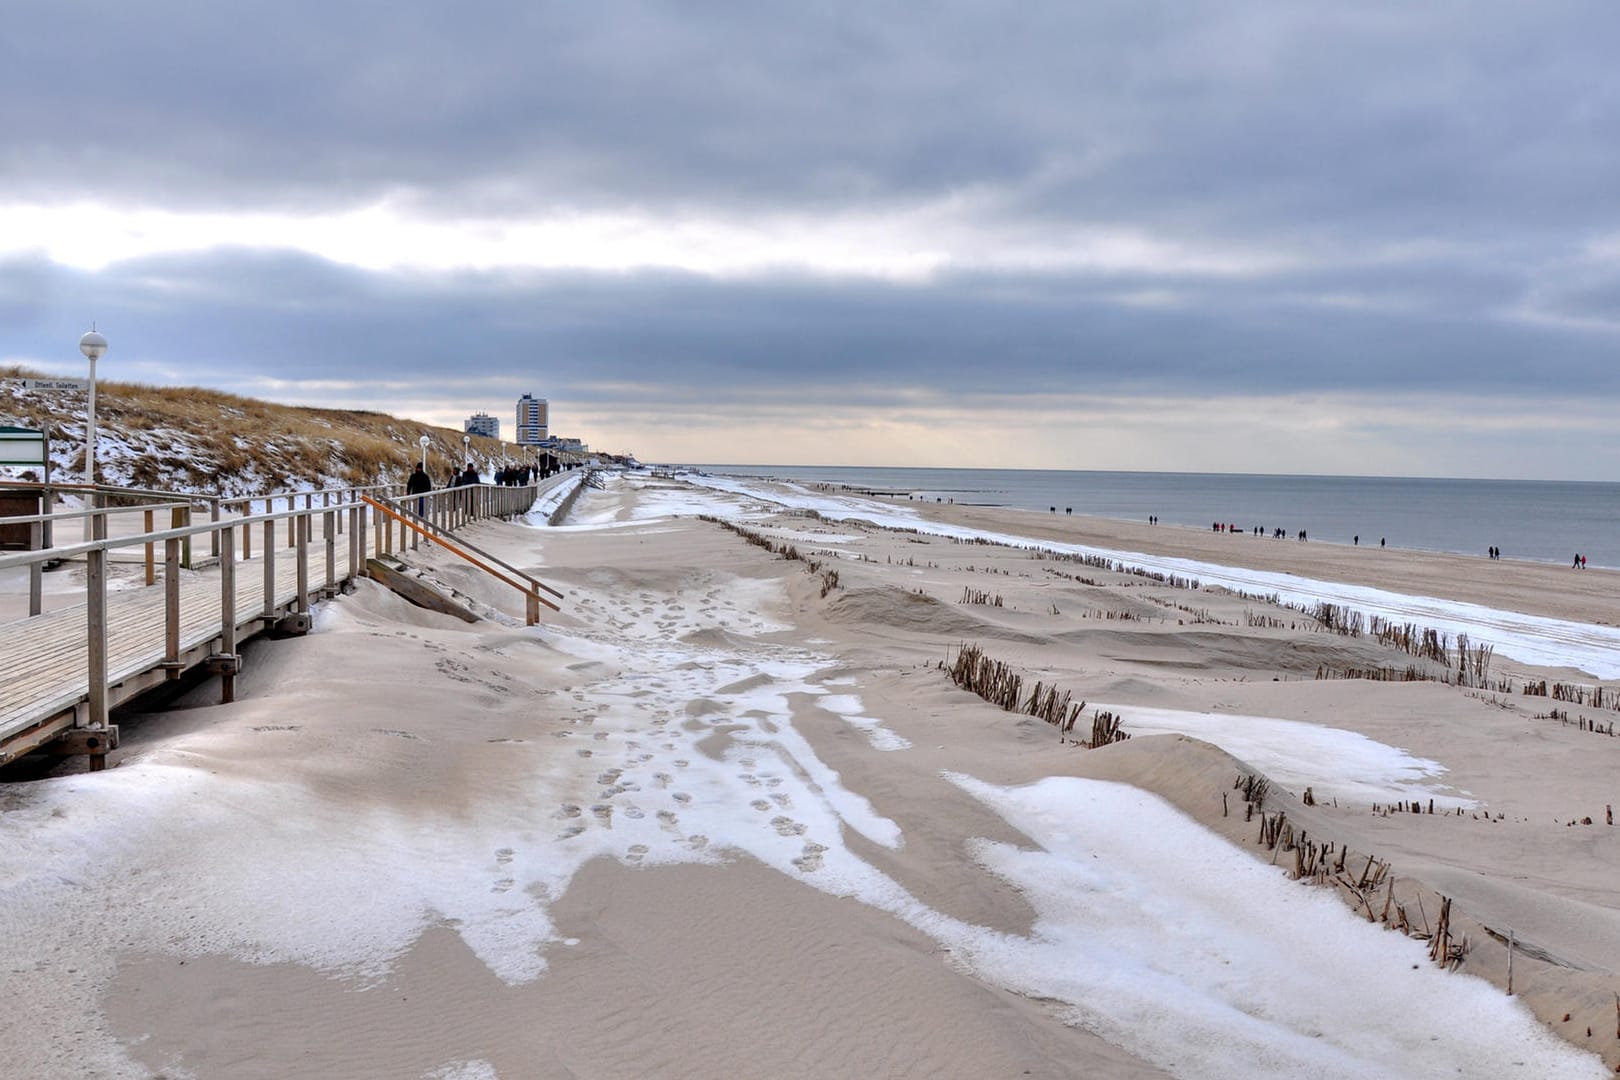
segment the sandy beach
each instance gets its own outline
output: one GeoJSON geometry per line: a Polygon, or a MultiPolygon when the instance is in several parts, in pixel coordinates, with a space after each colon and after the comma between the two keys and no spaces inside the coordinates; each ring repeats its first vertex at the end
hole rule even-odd
{"type": "Polygon", "coordinates": [[[525,629],[519,595],[433,550],[408,553],[406,565],[486,616],[473,625],[418,609],[371,582],[319,608],[309,637],[253,645],[231,706],[206,684],[170,709],[129,722],[110,769],[0,785],[1,1059],[16,1077],[834,1077],[1601,1077],[1620,1064],[1620,844],[1612,824],[1620,712],[1518,692],[1525,681],[1614,687],[1604,665],[1620,615],[1620,574],[955,506],[900,506],[802,490],[782,496],[640,474],[586,493],[565,525],[478,524],[468,538],[566,592],[561,612],[525,629]],[[1325,630],[1302,609],[1262,600],[1292,577],[1303,595],[1331,582],[1370,611],[1423,612],[1495,647],[1487,679],[1453,686],[1440,667],[1373,639],[1325,630]],[[946,671],[966,645],[1085,706],[1071,733],[960,688],[946,671]],[[1420,682],[1317,676],[1416,666],[1435,676],[1420,682]],[[1089,749],[1097,711],[1114,712],[1128,740],[1089,749]],[[1443,905],[1448,907],[1452,963],[1430,960],[1443,905]],[[1270,782],[1257,808],[1235,784],[1247,777],[1270,782]],[[1132,554],[1105,567],[1079,549],[1132,554]],[[1128,571],[1163,564],[1177,584],[1128,571]],[[1267,821],[1287,839],[1261,843],[1267,821]]]}

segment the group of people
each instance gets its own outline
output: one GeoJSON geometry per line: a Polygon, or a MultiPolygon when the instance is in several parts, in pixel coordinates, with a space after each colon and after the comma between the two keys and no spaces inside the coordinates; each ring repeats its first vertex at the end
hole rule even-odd
{"type": "Polygon", "coordinates": [[[508,466],[496,471],[493,482],[501,486],[524,486],[530,483],[533,478],[534,470],[528,466],[508,466]]]}
{"type": "MultiPolygon", "coordinates": [[[[495,472],[493,482],[501,486],[524,486],[532,482],[538,473],[531,465],[520,466],[505,466],[495,472]]],[[[482,482],[473,462],[468,461],[464,470],[451,470],[444,487],[456,487],[478,484],[482,482]]],[[[407,481],[407,495],[425,494],[433,490],[433,484],[423,465],[418,463],[407,481]]]]}
{"type": "MultiPolygon", "coordinates": [[[[1234,524],[1216,522],[1213,526],[1214,532],[1235,534],[1245,531],[1238,525],[1234,524]]],[[[1279,539],[1288,537],[1287,531],[1279,527],[1269,530],[1272,537],[1279,539]]],[[[1268,531],[1265,527],[1257,525],[1250,530],[1254,536],[1264,536],[1268,531]]],[[[1301,530],[1296,535],[1297,540],[1304,541],[1308,539],[1306,530],[1301,530]]],[[[1355,540],[1359,544],[1359,536],[1355,540]]],[[[1156,518],[1151,520],[1156,522],[1156,518]]]]}
{"type": "MultiPolygon", "coordinates": [[[[1252,527],[1252,535],[1263,536],[1269,532],[1274,539],[1285,539],[1289,534],[1287,530],[1280,528],[1269,529],[1257,525],[1252,527]]],[[[1235,534],[1244,531],[1241,527],[1235,524],[1215,522],[1212,527],[1214,532],[1235,534]]],[[[1294,534],[1296,539],[1300,541],[1308,541],[1308,532],[1303,529],[1294,534]]],[[[1386,547],[1386,538],[1380,538],[1379,547],[1386,547]]],[[[1353,544],[1359,547],[1359,534],[1353,538],[1353,544]]],[[[1150,523],[1157,523],[1157,517],[1149,517],[1150,523]]]]}
{"type": "Polygon", "coordinates": [[[1572,568],[1585,570],[1587,564],[1587,560],[1582,554],[1575,553],[1572,568]]]}

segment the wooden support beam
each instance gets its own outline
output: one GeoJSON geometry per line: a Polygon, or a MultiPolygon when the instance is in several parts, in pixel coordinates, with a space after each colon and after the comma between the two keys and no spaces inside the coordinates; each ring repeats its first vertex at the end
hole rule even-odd
{"type": "Polygon", "coordinates": [[[54,756],[102,755],[119,746],[119,729],[115,724],[103,729],[73,728],[67,731],[57,739],[41,747],[40,751],[54,756]]]}

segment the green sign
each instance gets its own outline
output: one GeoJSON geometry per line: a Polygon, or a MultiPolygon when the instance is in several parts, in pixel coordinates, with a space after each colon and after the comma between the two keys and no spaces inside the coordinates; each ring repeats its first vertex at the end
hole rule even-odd
{"type": "Polygon", "coordinates": [[[47,461],[47,440],[44,432],[14,427],[0,427],[0,465],[45,467],[47,461]]]}

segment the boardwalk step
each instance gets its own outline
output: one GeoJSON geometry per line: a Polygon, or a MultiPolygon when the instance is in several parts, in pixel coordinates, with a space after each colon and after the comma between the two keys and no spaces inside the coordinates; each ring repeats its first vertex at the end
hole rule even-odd
{"type": "Polygon", "coordinates": [[[379,559],[374,558],[367,560],[367,571],[369,576],[416,606],[454,616],[470,623],[479,621],[479,617],[463,606],[446,597],[430,586],[418,579],[400,572],[379,559]]]}

